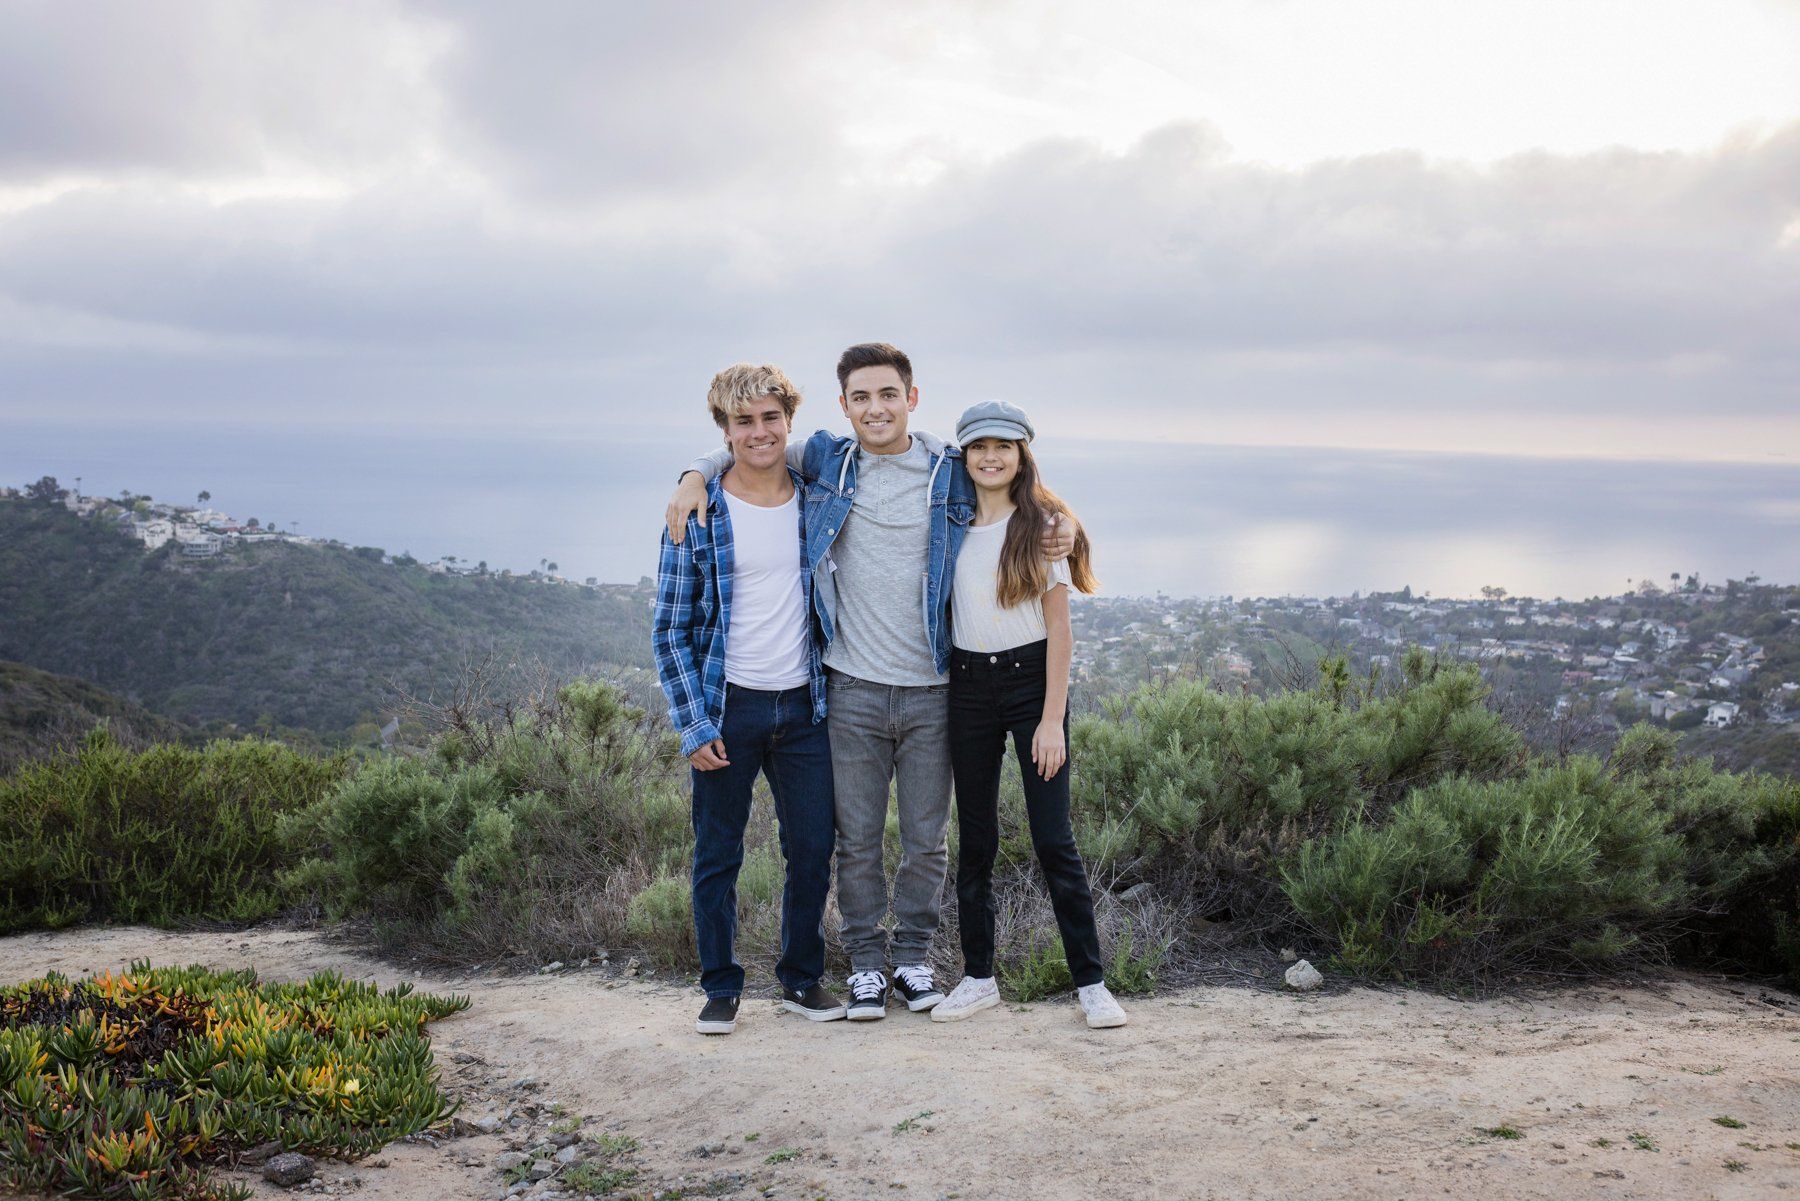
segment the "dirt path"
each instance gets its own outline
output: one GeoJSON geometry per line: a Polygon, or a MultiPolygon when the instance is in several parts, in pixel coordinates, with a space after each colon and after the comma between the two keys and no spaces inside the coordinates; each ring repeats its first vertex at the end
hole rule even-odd
{"type": "MultiPolygon", "coordinates": [[[[734,1036],[708,1039],[691,1033],[697,995],[588,971],[514,978],[409,973],[303,931],[177,934],[130,928],[0,938],[0,980],[125,968],[133,959],[256,968],[265,979],[288,979],[328,966],[358,978],[473,994],[473,1008],[433,1027],[449,1082],[471,1116],[553,1101],[640,1141],[638,1186],[795,1198],[1382,1198],[1800,1198],[1800,1003],[1788,995],[1686,979],[1655,990],[1578,989],[1547,999],[1462,1003],[1429,995],[1368,990],[1304,997],[1208,988],[1130,1003],[1131,1027],[1090,1033],[1068,1003],[1004,1007],[951,1026],[896,1010],[885,1022],[814,1024],[749,1000],[734,1036]],[[1479,1133],[1505,1124],[1524,1133],[1514,1141],[1479,1133]]],[[[505,1130],[431,1145],[398,1144],[362,1165],[326,1165],[322,1178],[366,1195],[410,1201],[500,1197],[503,1185],[490,1163],[509,1146],[505,1130]]]]}

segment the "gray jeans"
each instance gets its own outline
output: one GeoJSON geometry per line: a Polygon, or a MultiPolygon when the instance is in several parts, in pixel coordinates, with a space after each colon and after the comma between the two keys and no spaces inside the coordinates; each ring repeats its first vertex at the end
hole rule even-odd
{"type": "Polygon", "coordinates": [[[890,939],[885,924],[890,900],[884,865],[883,849],[891,781],[896,787],[902,857],[893,882],[892,907],[896,922],[891,946],[895,965],[927,962],[938,923],[948,863],[947,837],[952,777],[948,740],[948,685],[905,687],[879,684],[832,671],[829,677],[828,709],[836,801],[838,906],[843,919],[841,934],[854,971],[887,971],[890,939]]]}

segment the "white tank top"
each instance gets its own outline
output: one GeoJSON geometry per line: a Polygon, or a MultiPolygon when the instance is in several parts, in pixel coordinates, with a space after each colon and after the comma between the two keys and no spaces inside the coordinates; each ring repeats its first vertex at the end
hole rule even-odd
{"type": "Polygon", "coordinates": [[[727,631],[725,677],[730,684],[772,692],[809,683],[808,657],[810,633],[801,584],[800,509],[798,491],[785,504],[773,508],[758,506],[734,496],[727,489],[724,493],[731,525],[734,561],[730,623],[727,631]]]}
{"type": "MultiPolygon", "coordinates": [[[[968,651],[991,653],[1034,643],[1047,637],[1041,598],[1036,597],[1008,609],[998,605],[998,569],[1009,519],[981,526],[969,526],[958,555],[952,594],[952,642],[957,648],[968,651]]],[[[1072,584],[1067,560],[1047,564],[1047,590],[1072,584]]]]}

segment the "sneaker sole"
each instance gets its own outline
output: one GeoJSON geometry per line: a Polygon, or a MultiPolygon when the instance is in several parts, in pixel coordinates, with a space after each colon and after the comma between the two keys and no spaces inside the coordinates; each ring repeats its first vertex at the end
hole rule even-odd
{"type": "Polygon", "coordinates": [[[852,1005],[847,1009],[846,1018],[851,1021],[869,1021],[885,1019],[886,1014],[886,1008],[860,1007],[852,1005]]]}
{"type": "Polygon", "coordinates": [[[698,1021],[695,1026],[697,1033],[705,1035],[724,1035],[732,1033],[735,1028],[735,1021],[729,1022],[718,1022],[698,1021]]]}
{"type": "Polygon", "coordinates": [[[912,1012],[918,1012],[935,1009],[946,997],[941,993],[931,993],[916,999],[910,999],[905,1001],[908,1010],[912,1012]]]}
{"type": "Polygon", "coordinates": [[[1087,1018],[1087,1024],[1090,1029],[1118,1028],[1127,1025],[1128,1021],[1126,1015],[1121,1014],[1116,1017],[1106,1017],[1097,1019],[1092,1017],[1087,1018]]]}
{"type": "Polygon", "coordinates": [[[951,1022],[965,1019],[979,1012],[998,1005],[1000,999],[997,994],[979,999],[969,1005],[957,1010],[946,1010],[940,1006],[932,1010],[931,1019],[935,1022],[951,1022]]]}
{"type": "Polygon", "coordinates": [[[846,1016],[846,1010],[844,1006],[840,1005],[828,1010],[810,1009],[798,1003],[783,999],[782,1006],[785,1010],[799,1014],[810,1020],[819,1022],[837,1020],[843,1020],[846,1016]]]}

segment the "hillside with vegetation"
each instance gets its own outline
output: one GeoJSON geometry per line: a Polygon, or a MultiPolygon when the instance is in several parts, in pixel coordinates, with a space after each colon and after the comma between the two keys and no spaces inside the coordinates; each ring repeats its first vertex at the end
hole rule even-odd
{"type": "Polygon", "coordinates": [[[278,541],[233,545],[229,553],[196,560],[174,542],[149,550],[119,521],[79,516],[54,499],[0,498],[0,658],[87,680],[160,714],[194,724],[226,723],[268,734],[310,731],[332,740],[367,741],[394,707],[396,693],[443,696],[471,662],[532,663],[554,672],[589,672],[649,665],[648,587],[589,587],[508,575],[435,573],[407,557],[390,558],[377,548],[278,541]]]}
{"type": "Polygon", "coordinates": [[[126,746],[145,747],[154,742],[187,742],[199,737],[201,732],[183,723],[161,716],[87,681],[39,670],[20,663],[0,660],[0,774],[11,770],[26,760],[77,747],[86,732],[104,720],[116,741],[126,746]]]}

